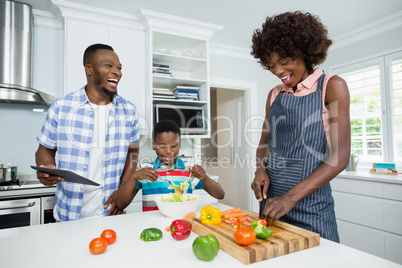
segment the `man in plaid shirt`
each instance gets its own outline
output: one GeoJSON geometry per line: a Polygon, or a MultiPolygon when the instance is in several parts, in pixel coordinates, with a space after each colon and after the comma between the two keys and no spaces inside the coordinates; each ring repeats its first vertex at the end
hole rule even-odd
{"type": "Polygon", "coordinates": [[[56,220],[64,221],[75,220],[87,217],[113,215],[123,213],[114,205],[120,187],[131,176],[139,177],[135,174],[139,149],[138,143],[140,138],[138,116],[136,108],[130,101],[126,100],[117,94],[117,87],[122,75],[122,66],[117,55],[109,45],[95,44],[88,47],[84,54],[84,64],[87,80],[87,85],[76,91],[54,101],[49,109],[45,122],[38,137],[39,147],[36,153],[36,165],[51,168],[56,168],[56,151],[58,159],[58,168],[69,170],[100,184],[100,186],[96,186],[67,182],[62,178],[50,175],[46,173],[37,172],[37,176],[41,183],[48,186],[57,184],[56,193],[56,202],[54,213],[56,220]]]}

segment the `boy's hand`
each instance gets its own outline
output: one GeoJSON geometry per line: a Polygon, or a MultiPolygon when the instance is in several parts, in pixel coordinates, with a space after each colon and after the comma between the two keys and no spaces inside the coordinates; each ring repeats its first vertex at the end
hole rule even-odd
{"type": "Polygon", "coordinates": [[[202,181],[206,175],[205,171],[202,166],[198,165],[194,165],[194,166],[189,169],[189,170],[193,177],[195,177],[201,180],[202,181]]]}
{"type": "Polygon", "coordinates": [[[152,168],[150,167],[146,167],[141,169],[140,169],[135,172],[134,174],[134,178],[138,180],[148,180],[146,179],[153,181],[151,182],[156,182],[158,177],[158,173],[152,168]]]}

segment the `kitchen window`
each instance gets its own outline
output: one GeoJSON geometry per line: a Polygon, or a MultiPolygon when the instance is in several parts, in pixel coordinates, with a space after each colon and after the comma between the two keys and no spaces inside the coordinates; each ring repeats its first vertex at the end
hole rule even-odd
{"type": "Polygon", "coordinates": [[[373,162],[385,162],[396,163],[398,167],[402,167],[402,51],[399,51],[378,56],[370,59],[332,68],[330,72],[338,75],[344,79],[348,85],[350,93],[351,140],[351,152],[359,157],[359,166],[364,166],[371,167],[373,162]]]}

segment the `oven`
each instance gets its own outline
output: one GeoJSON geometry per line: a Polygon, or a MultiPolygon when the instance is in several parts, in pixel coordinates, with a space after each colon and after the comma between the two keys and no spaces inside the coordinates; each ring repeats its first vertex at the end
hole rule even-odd
{"type": "Polygon", "coordinates": [[[49,196],[41,197],[41,208],[40,213],[41,211],[40,223],[43,224],[53,223],[56,222],[56,221],[53,215],[53,211],[55,204],[55,196],[53,195],[51,196],[49,196]]]}
{"type": "Polygon", "coordinates": [[[17,199],[5,200],[0,200],[0,229],[19,227],[34,225],[40,224],[40,220],[41,208],[40,209],[41,202],[41,198],[21,198],[17,199]]]}
{"type": "Polygon", "coordinates": [[[40,224],[44,224],[56,222],[53,216],[53,209],[55,205],[55,191],[56,187],[53,186],[49,187],[43,185],[37,180],[35,181],[21,181],[17,184],[5,185],[0,185],[0,229],[28,226],[40,224]]]}

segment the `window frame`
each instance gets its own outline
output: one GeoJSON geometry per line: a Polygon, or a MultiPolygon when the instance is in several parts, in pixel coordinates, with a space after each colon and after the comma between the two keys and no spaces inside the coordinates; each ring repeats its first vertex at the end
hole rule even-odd
{"type": "Polygon", "coordinates": [[[388,126],[390,130],[390,136],[389,138],[391,143],[390,146],[390,154],[389,159],[391,160],[388,162],[395,162],[397,165],[402,167],[402,163],[397,163],[394,159],[393,135],[392,114],[392,106],[393,94],[392,81],[393,83],[392,76],[392,61],[397,59],[401,59],[402,61],[402,51],[398,51],[384,56],[384,60],[386,69],[385,68],[386,74],[386,87],[389,89],[390,93],[386,94],[388,99],[388,104],[387,108],[389,116],[389,124],[388,126]]]}
{"type": "MultiPolygon", "coordinates": [[[[397,163],[394,159],[393,137],[392,114],[392,68],[391,61],[398,59],[402,59],[402,47],[394,50],[374,55],[365,58],[334,66],[329,68],[331,74],[336,74],[351,72],[378,65],[380,73],[380,82],[381,104],[381,122],[383,154],[383,162],[388,162],[397,164],[397,166],[402,167],[402,162],[397,163]]],[[[373,162],[366,161],[359,162],[359,167],[371,167],[373,162]]]]}

